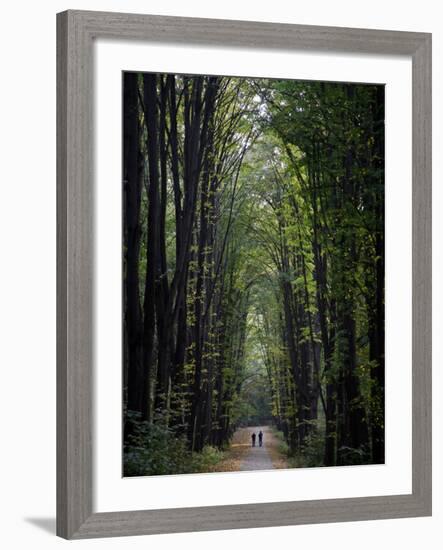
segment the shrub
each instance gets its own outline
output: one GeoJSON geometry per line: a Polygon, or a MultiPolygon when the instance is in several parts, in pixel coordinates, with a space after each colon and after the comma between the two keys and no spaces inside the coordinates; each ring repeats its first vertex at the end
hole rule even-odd
{"type": "Polygon", "coordinates": [[[124,476],[131,476],[162,475],[185,473],[192,468],[190,457],[185,437],[179,436],[162,422],[155,422],[151,424],[141,420],[137,414],[128,412],[127,420],[130,424],[130,434],[124,449],[124,476]]]}
{"type": "Polygon", "coordinates": [[[133,476],[166,475],[206,472],[214,471],[214,467],[223,458],[223,453],[213,446],[205,446],[200,453],[190,451],[185,436],[179,434],[173,429],[167,426],[161,416],[156,417],[155,421],[151,424],[141,420],[139,414],[129,411],[126,417],[129,427],[130,434],[124,448],[124,476],[129,477],[133,476]]]}
{"type": "Polygon", "coordinates": [[[215,471],[215,467],[222,459],[224,455],[222,451],[212,446],[208,445],[203,448],[202,453],[193,453],[192,458],[193,471],[198,472],[208,472],[215,471]]]}

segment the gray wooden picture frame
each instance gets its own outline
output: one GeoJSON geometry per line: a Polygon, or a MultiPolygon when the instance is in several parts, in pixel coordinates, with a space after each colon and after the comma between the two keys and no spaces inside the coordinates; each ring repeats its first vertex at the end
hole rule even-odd
{"type": "Polygon", "coordinates": [[[68,539],[288,525],[421,516],[431,515],[431,79],[431,34],[420,33],[158,16],[80,11],[67,11],[57,15],[57,535],[68,539]],[[236,46],[241,47],[411,56],[412,60],[413,174],[412,205],[413,211],[412,262],[412,494],[369,497],[120,512],[93,513],[92,440],[93,294],[93,132],[93,41],[97,38],[236,46]]]}

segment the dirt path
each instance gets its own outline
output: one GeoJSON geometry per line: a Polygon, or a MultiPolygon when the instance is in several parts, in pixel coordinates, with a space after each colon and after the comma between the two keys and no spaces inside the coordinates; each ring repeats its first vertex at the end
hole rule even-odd
{"type": "Polygon", "coordinates": [[[243,471],[268,470],[275,469],[270,455],[267,449],[267,443],[270,438],[270,429],[265,425],[264,427],[253,427],[248,430],[249,434],[255,433],[257,437],[256,442],[256,446],[250,448],[247,454],[240,464],[240,470],[243,471]],[[261,430],[263,433],[263,445],[261,448],[258,443],[258,434],[261,430]]]}
{"type": "Polygon", "coordinates": [[[286,460],[279,451],[279,442],[269,426],[240,428],[235,433],[232,439],[230,447],[222,461],[215,466],[214,471],[242,471],[265,470],[287,468],[287,464],[286,460]],[[258,447],[258,434],[261,428],[264,434],[263,441],[263,447],[258,447]],[[251,435],[254,431],[257,435],[256,447],[251,447],[251,435]]]}

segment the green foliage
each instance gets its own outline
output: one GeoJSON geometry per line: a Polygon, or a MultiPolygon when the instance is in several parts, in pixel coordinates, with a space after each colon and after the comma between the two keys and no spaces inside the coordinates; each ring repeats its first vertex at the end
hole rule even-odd
{"type": "Polygon", "coordinates": [[[124,475],[128,477],[154,475],[167,475],[206,472],[211,471],[223,457],[223,452],[211,446],[205,446],[201,453],[193,453],[189,450],[186,437],[175,433],[173,429],[167,427],[162,419],[157,419],[151,424],[141,421],[138,414],[129,411],[126,416],[127,421],[131,424],[132,433],[124,450],[124,475]]]}
{"type": "Polygon", "coordinates": [[[324,455],[325,439],[323,430],[317,428],[315,425],[314,429],[308,434],[303,443],[303,444],[296,454],[289,454],[289,463],[291,467],[317,467],[323,465],[324,461],[324,455]]]}
{"type": "Polygon", "coordinates": [[[164,143],[156,143],[158,171],[164,187],[159,186],[159,228],[157,261],[147,262],[149,189],[153,189],[148,160],[148,137],[144,112],[140,112],[140,156],[142,184],[139,215],[140,247],[137,270],[139,328],[132,340],[143,339],[146,321],[154,333],[150,347],[144,355],[152,363],[135,366],[149,373],[152,395],[148,395],[150,424],[131,413],[126,416],[127,434],[124,469],[127,475],[154,475],[211,470],[220,458],[220,452],[236,426],[274,421],[285,429],[281,447],[296,466],[319,466],[325,462],[325,438],[334,443],[330,461],[353,464],[371,460],[368,449],[373,449],[377,429],[384,428],[384,389],[380,383],[383,361],[384,287],[378,269],[384,270],[384,120],[382,87],[359,84],[217,77],[217,92],[213,111],[206,113],[212,77],[175,76],[166,103],[161,92],[168,88],[168,77],[158,74],[156,103],[163,106],[163,115],[158,114],[158,132],[164,143]],[[146,274],[155,272],[154,318],[144,320],[146,274]],[[178,136],[175,150],[172,145],[174,128],[178,136]],[[182,353],[176,353],[180,342],[184,342],[182,353]],[[178,266],[181,251],[185,260],[178,266]],[[178,326],[183,314],[184,326],[178,326]]]}
{"type": "Polygon", "coordinates": [[[189,472],[191,467],[191,456],[187,448],[187,443],[185,437],[177,437],[173,431],[160,422],[149,423],[140,420],[138,414],[127,411],[126,420],[130,425],[131,432],[124,450],[124,471],[126,476],[164,475],[189,472]]]}
{"type": "Polygon", "coordinates": [[[273,426],[272,431],[278,442],[278,448],[277,446],[278,451],[282,456],[287,457],[289,458],[290,454],[290,449],[286,440],[283,433],[275,427],[274,428],[273,426]]]}
{"type": "Polygon", "coordinates": [[[219,462],[223,459],[224,453],[220,450],[213,446],[205,445],[200,453],[192,453],[192,471],[195,473],[202,473],[209,472],[213,471],[219,462]]]}
{"type": "Polygon", "coordinates": [[[360,448],[354,448],[346,446],[341,446],[338,450],[340,457],[340,465],[357,465],[366,464],[369,459],[368,454],[366,449],[360,448]]]}

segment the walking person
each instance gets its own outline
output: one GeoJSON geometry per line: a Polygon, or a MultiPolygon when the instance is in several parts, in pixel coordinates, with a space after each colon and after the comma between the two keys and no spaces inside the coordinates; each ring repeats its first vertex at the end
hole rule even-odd
{"type": "Polygon", "coordinates": [[[256,435],[254,431],[251,436],[252,442],[252,447],[255,447],[256,439],[256,435]]]}
{"type": "Polygon", "coordinates": [[[260,429],[259,435],[258,433],[259,443],[259,447],[262,447],[263,441],[263,433],[260,429]]]}

